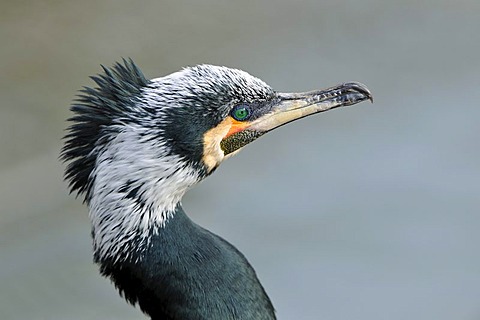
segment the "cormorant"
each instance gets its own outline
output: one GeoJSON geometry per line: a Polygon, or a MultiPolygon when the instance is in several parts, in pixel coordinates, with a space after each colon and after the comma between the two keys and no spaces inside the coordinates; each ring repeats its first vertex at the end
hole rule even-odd
{"type": "Polygon", "coordinates": [[[227,241],[194,223],[185,213],[180,202],[185,191],[212,173],[222,161],[259,137],[275,128],[300,118],[339,107],[352,105],[373,98],[365,86],[356,82],[345,83],[327,89],[302,93],[278,93],[262,81],[241,70],[208,65],[190,67],[160,78],[148,80],[130,58],[109,68],[103,67],[103,73],[92,78],[98,87],[84,87],[71,107],[73,113],[60,157],[68,163],[65,173],[71,191],[83,196],[88,208],[92,226],[94,260],[100,267],[101,274],[110,278],[129,303],[139,305],[142,311],[154,319],[275,319],[275,309],[251,266],[242,253],[227,241]]]}

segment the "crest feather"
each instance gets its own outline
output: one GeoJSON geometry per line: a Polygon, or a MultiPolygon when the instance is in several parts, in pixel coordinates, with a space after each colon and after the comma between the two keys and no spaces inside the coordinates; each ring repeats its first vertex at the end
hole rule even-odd
{"type": "Polygon", "coordinates": [[[115,121],[121,120],[127,110],[131,105],[132,101],[140,96],[143,88],[150,83],[131,59],[123,59],[123,63],[116,63],[112,68],[103,67],[103,73],[90,78],[97,84],[96,88],[84,87],[70,108],[75,115],[68,119],[71,124],[65,137],[65,144],[61,153],[61,159],[68,163],[65,173],[65,178],[69,183],[70,191],[84,195],[84,201],[88,202],[91,196],[90,194],[93,182],[90,177],[95,165],[96,155],[94,151],[95,147],[104,142],[109,136],[107,131],[115,121]]]}

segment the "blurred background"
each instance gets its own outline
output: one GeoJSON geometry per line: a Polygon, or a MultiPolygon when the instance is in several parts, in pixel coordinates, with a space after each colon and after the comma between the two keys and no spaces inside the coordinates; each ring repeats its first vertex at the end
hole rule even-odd
{"type": "Polygon", "coordinates": [[[140,311],[126,304],[108,280],[100,277],[93,262],[87,208],[67,192],[58,156],[72,99],[82,85],[93,85],[87,77],[101,71],[100,64],[109,66],[122,57],[132,57],[149,78],[166,75],[188,65],[207,63],[240,68],[262,79],[279,91],[305,91],[357,80],[370,86],[376,103],[363,103],[351,108],[343,108],[295,122],[263,137],[223,165],[214,175],[185,195],[184,206],[196,222],[228,239],[248,256],[274,303],[279,319],[402,319],[469,320],[480,319],[480,124],[480,2],[476,1],[254,1],[87,1],[2,1],[0,13],[0,319],[146,319],[140,311]]]}

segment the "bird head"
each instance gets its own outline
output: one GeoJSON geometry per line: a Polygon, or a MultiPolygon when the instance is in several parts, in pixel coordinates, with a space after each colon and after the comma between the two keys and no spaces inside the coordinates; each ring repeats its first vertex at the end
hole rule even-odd
{"type": "Polygon", "coordinates": [[[209,65],[198,65],[162,78],[152,80],[150,87],[152,91],[149,101],[145,101],[150,107],[157,106],[157,127],[159,136],[166,140],[174,153],[188,160],[202,172],[209,174],[221,164],[223,160],[234,154],[248,144],[264,134],[284,124],[312,114],[343,106],[352,105],[367,99],[371,99],[371,94],[364,85],[352,82],[339,85],[331,88],[303,93],[278,93],[263,81],[241,70],[209,65]]]}
{"type": "Polygon", "coordinates": [[[163,226],[187,189],[213,172],[224,160],[269,131],[300,118],[339,107],[351,105],[373,98],[367,88],[360,83],[349,82],[326,89],[300,93],[279,93],[262,81],[241,70],[209,65],[190,67],[164,77],[148,80],[130,59],[111,68],[104,68],[104,73],[92,78],[97,84],[96,88],[85,87],[71,108],[74,113],[62,153],[63,159],[69,163],[65,173],[71,189],[83,195],[89,206],[94,232],[95,243],[102,248],[102,243],[112,242],[111,235],[104,229],[123,228],[124,235],[135,229],[149,230],[154,225],[163,226]],[[104,223],[110,223],[110,227],[106,228],[104,223]]]}

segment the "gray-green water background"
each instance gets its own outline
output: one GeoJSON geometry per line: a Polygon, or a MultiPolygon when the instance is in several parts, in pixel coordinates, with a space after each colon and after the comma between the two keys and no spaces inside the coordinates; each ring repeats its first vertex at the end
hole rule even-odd
{"type": "Polygon", "coordinates": [[[91,257],[90,227],[85,206],[68,194],[62,179],[63,166],[57,160],[69,105],[80,86],[93,84],[87,77],[100,71],[100,64],[110,65],[122,57],[132,57],[150,78],[161,76],[191,64],[208,63],[241,68],[261,78],[280,91],[305,91],[354,80],[367,84],[374,94],[375,103],[340,109],[298,121],[265,136],[225,163],[214,175],[188,193],[183,204],[194,220],[228,239],[244,252],[256,269],[277,310],[279,319],[396,319],[469,320],[480,319],[480,124],[480,1],[213,1],[171,1],[1,1],[0,17],[0,319],[145,319],[139,311],[124,303],[107,279],[100,278],[91,257]]]}

